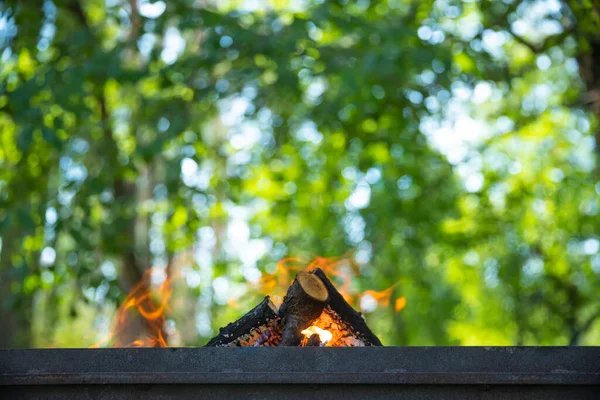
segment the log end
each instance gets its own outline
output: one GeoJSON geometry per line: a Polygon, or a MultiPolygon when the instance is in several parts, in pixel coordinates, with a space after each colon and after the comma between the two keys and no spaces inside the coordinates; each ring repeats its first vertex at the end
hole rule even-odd
{"type": "Polygon", "coordinates": [[[326,302],[329,297],[329,293],[325,285],[322,280],[313,274],[303,271],[302,271],[297,274],[297,278],[298,282],[302,287],[307,295],[318,301],[322,302],[326,302]]]}
{"type": "Polygon", "coordinates": [[[270,297],[269,295],[265,296],[266,305],[272,310],[275,315],[279,314],[278,313],[278,308],[273,302],[270,297]]]}

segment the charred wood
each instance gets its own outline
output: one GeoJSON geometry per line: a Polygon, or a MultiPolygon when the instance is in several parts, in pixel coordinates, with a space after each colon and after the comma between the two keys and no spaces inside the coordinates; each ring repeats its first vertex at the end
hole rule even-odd
{"type": "Polygon", "coordinates": [[[363,341],[366,346],[382,346],[381,342],[375,334],[368,327],[361,313],[356,311],[350,306],[321,269],[316,268],[310,272],[318,277],[324,284],[327,289],[329,297],[325,311],[335,313],[339,318],[352,332],[355,336],[363,341]]]}
{"type": "Polygon", "coordinates": [[[321,347],[321,342],[320,337],[319,335],[315,333],[309,337],[306,343],[305,347],[321,347]]]}
{"type": "Polygon", "coordinates": [[[289,287],[279,312],[283,322],[283,334],[279,346],[299,346],[303,338],[301,331],[307,328],[320,316],[329,297],[327,289],[322,280],[315,275],[303,271],[298,273],[291,286],[289,287]]]}
{"type": "Polygon", "coordinates": [[[267,342],[270,337],[270,330],[278,325],[279,319],[277,312],[277,308],[267,295],[264,300],[238,320],[220,329],[219,334],[209,341],[206,345],[208,347],[233,346],[245,346],[252,345],[259,340],[267,342]]]}

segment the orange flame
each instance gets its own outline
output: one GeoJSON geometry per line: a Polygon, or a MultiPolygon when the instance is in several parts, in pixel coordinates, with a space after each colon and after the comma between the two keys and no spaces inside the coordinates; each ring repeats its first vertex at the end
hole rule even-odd
{"type": "Polygon", "coordinates": [[[406,305],[407,302],[405,297],[401,297],[397,299],[396,298],[395,307],[395,311],[398,312],[402,310],[406,305]]]}
{"type": "Polygon", "coordinates": [[[308,265],[307,270],[309,271],[318,268],[322,269],[325,274],[330,277],[333,276],[342,280],[342,286],[337,289],[347,302],[353,302],[353,297],[350,292],[350,287],[353,277],[360,276],[360,271],[353,258],[351,253],[346,254],[339,257],[330,258],[317,257],[308,265]]]}
{"type": "MultiPolygon", "coordinates": [[[[381,291],[368,290],[364,292],[359,296],[361,300],[368,296],[371,298],[380,306],[386,307],[389,306],[391,296],[395,288],[401,282],[398,282],[388,288],[381,291]]],[[[396,311],[400,311],[397,308],[396,311]]],[[[397,307],[397,301],[396,304],[397,307]]]]}
{"type": "MultiPolygon", "coordinates": [[[[354,275],[360,275],[360,272],[353,260],[354,259],[347,254],[339,257],[329,258],[317,256],[311,261],[295,257],[284,258],[277,263],[275,271],[269,274],[265,274],[258,280],[247,284],[246,292],[253,292],[264,296],[269,295],[274,303],[279,307],[287,290],[297,273],[304,270],[308,271],[318,268],[322,269],[327,275],[339,278],[343,281],[342,286],[337,289],[347,301],[351,302],[353,298],[350,293],[350,284],[354,275]]],[[[231,307],[237,307],[241,305],[238,301],[240,297],[228,299],[228,305],[231,307]]]]}
{"type": "Polygon", "coordinates": [[[139,283],[133,288],[117,311],[114,320],[114,328],[106,339],[90,347],[99,347],[113,341],[113,347],[167,347],[167,337],[165,333],[165,312],[172,293],[170,286],[171,279],[167,277],[164,270],[153,268],[145,271],[143,276],[139,283]],[[157,286],[152,284],[152,279],[158,277],[162,282],[157,286]]]}
{"type": "MultiPolygon", "coordinates": [[[[281,259],[277,264],[275,272],[268,274],[264,274],[258,281],[247,284],[247,291],[271,296],[274,303],[279,306],[290,284],[297,273],[304,270],[309,271],[319,267],[330,278],[335,281],[337,289],[348,303],[355,304],[367,296],[371,298],[380,306],[386,307],[390,305],[391,296],[400,282],[398,282],[383,291],[368,290],[361,293],[353,292],[351,285],[352,281],[361,274],[357,265],[350,251],[342,256],[329,258],[317,256],[310,261],[293,257],[281,259]]],[[[399,298],[395,302],[394,308],[397,313],[406,306],[406,298],[399,298]]],[[[232,307],[240,306],[239,297],[228,300],[228,305],[232,307]]]]}

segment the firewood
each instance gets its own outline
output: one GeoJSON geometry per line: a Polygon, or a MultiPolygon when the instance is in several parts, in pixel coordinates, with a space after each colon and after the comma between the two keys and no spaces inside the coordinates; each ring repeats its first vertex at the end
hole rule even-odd
{"type": "Polygon", "coordinates": [[[325,310],[330,310],[336,314],[343,321],[356,337],[360,339],[368,346],[383,346],[378,337],[369,329],[361,313],[356,311],[350,306],[321,269],[316,268],[310,272],[314,276],[318,277],[326,287],[329,298],[327,302],[325,310]]]}
{"type": "Polygon", "coordinates": [[[251,345],[269,330],[272,325],[277,325],[279,317],[278,318],[277,308],[267,295],[264,300],[242,317],[236,321],[227,325],[219,330],[219,334],[209,341],[205,346],[209,347],[238,346],[244,346],[251,345]]]}
{"type": "Polygon", "coordinates": [[[288,290],[279,311],[279,314],[283,322],[283,334],[279,346],[299,346],[303,337],[301,331],[309,327],[315,319],[319,317],[329,296],[328,291],[323,281],[315,275],[303,271],[298,273],[294,281],[288,290]]]}
{"type": "Polygon", "coordinates": [[[305,347],[319,347],[321,346],[321,342],[320,337],[319,335],[315,333],[316,334],[312,334],[307,340],[305,347]]]}

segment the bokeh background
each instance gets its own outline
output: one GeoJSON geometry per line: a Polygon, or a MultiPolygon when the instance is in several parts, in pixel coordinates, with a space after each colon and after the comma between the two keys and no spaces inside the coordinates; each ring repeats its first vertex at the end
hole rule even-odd
{"type": "Polygon", "coordinates": [[[357,296],[356,307],[363,310],[372,329],[389,345],[600,345],[600,166],[598,157],[599,125],[593,113],[600,111],[600,9],[597,1],[530,0],[466,1],[354,0],[322,1],[248,0],[80,0],[4,1],[0,6],[0,347],[85,347],[95,343],[112,328],[112,318],[125,296],[151,266],[173,281],[165,322],[171,345],[202,345],[222,326],[240,316],[262,298],[254,284],[279,271],[276,263],[285,257],[344,256],[354,293],[392,288],[388,305],[372,296],[357,296]],[[402,296],[407,304],[397,313],[393,307],[402,296]]]}

